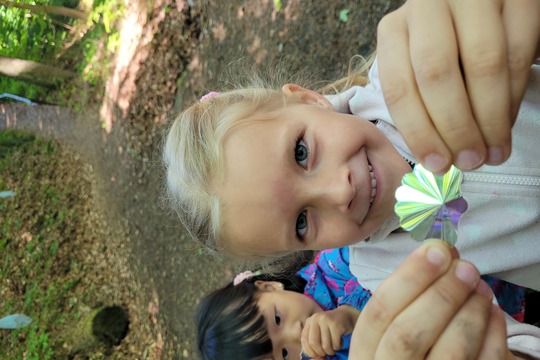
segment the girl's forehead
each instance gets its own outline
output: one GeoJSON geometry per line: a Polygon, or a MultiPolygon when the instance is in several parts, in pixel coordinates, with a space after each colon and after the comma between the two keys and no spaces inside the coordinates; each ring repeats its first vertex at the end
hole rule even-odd
{"type": "Polygon", "coordinates": [[[248,114],[236,120],[229,129],[234,130],[244,128],[242,127],[258,124],[265,125],[274,121],[285,120],[289,119],[289,110],[302,104],[297,102],[286,102],[280,98],[278,101],[272,101],[262,106],[259,106],[255,108],[248,114]]]}

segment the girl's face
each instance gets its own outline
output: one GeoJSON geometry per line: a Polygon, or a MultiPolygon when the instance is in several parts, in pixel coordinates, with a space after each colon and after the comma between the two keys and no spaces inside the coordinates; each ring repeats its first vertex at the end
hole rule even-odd
{"type": "Polygon", "coordinates": [[[392,213],[395,202],[394,194],[404,174],[410,171],[410,167],[381,132],[372,124],[353,115],[337,113],[326,99],[318,94],[293,85],[285,86],[283,90],[286,95],[300,100],[286,106],[279,116],[268,120],[250,121],[232,131],[224,143],[224,182],[218,190],[223,203],[223,233],[226,247],[239,256],[276,255],[297,250],[316,250],[346,246],[364,239],[371,235],[392,213]]]}
{"type": "Polygon", "coordinates": [[[257,303],[260,313],[264,316],[267,326],[268,333],[272,342],[273,350],[272,358],[277,360],[288,359],[299,359],[302,350],[301,339],[301,334],[306,320],[315,313],[323,311],[316,302],[303,294],[292,291],[283,290],[283,285],[278,282],[267,282],[258,280],[256,284],[261,290],[259,293],[257,303]]]}

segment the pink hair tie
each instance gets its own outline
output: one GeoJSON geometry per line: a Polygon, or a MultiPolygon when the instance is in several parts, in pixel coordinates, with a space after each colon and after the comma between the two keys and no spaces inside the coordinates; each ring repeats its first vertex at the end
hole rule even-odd
{"type": "Polygon", "coordinates": [[[212,91],[208,93],[200,98],[200,102],[202,102],[214,97],[218,96],[220,93],[218,92],[212,91]]]}
{"type": "Polygon", "coordinates": [[[248,280],[254,277],[254,276],[258,276],[261,275],[261,271],[256,271],[254,272],[250,271],[246,271],[241,273],[240,273],[235,277],[233,281],[233,285],[236,286],[243,282],[244,280],[248,280]]]}

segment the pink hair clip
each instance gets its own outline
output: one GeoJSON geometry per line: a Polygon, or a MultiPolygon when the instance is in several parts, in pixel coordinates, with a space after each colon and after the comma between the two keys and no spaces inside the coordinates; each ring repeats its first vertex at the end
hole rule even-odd
{"type": "Polygon", "coordinates": [[[220,93],[218,92],[212,91],[208,93],[200,98],[200,102],[202,102],[211,98],[218,96],[220,93]]]}
{"type": "Polygon", "coordinates": [[[236,286],[243,282],[244,280],[248,280],[254,277],[254,276],[258,276],[261,275],[261,271],[254,271],[256,272],[249,271],[245,271],[241,273],[240,273],[235,277],[233,281],[233,285],[236,286]]]}

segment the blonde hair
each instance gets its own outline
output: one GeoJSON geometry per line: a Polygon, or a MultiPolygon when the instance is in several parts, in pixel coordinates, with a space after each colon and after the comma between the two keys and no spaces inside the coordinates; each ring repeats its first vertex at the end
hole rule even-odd
{"type": "Polygon", "coordinates": [[[330,83],[318,89],[318,92],[325,95],[330,94],[336,94],[344,91],[354,86],[364,86],[368,84],[369,80],[367,74],[376,57],[376,53],[372,53],[367,59],[360,55],[354,55],[349,61],[347,76],[344,77],[330,83]]]}
{"type": "MultiPolygon", "coordinates": [[[[177,212],[182,224],[192,237],[214,254],[221,253],[250,267],[255,263],[260,267],[277,270],[288,263],[297,260],[296,254],[285,254],[241,260],[224,246],[221,236],[222,204],[216,192],[216,187],[223,177],[223,143],[228,133],[242,122],[267,118],[271,113],[270,109],[279,110],[283,109],[287,102],[275,81],[281,76],[275,76],[273,81],[263,80],[258,74],[250,77],[250,85],[237,85],[235,90],[223,92],[216,96],[194,104],[178,115],[169,130],[164,148],[164,160],[166,169],[168,200],[173,209],[177,212]]],[[[350,62],[348,76],[319,89],[319,93],[338,92],[355,85],[367,85],[366,71],[372,62],[355,56],[350,62]],[[359,59],[361,66],[356,65],[352,68],[353,62],[357,64],[359,59]]]]}

